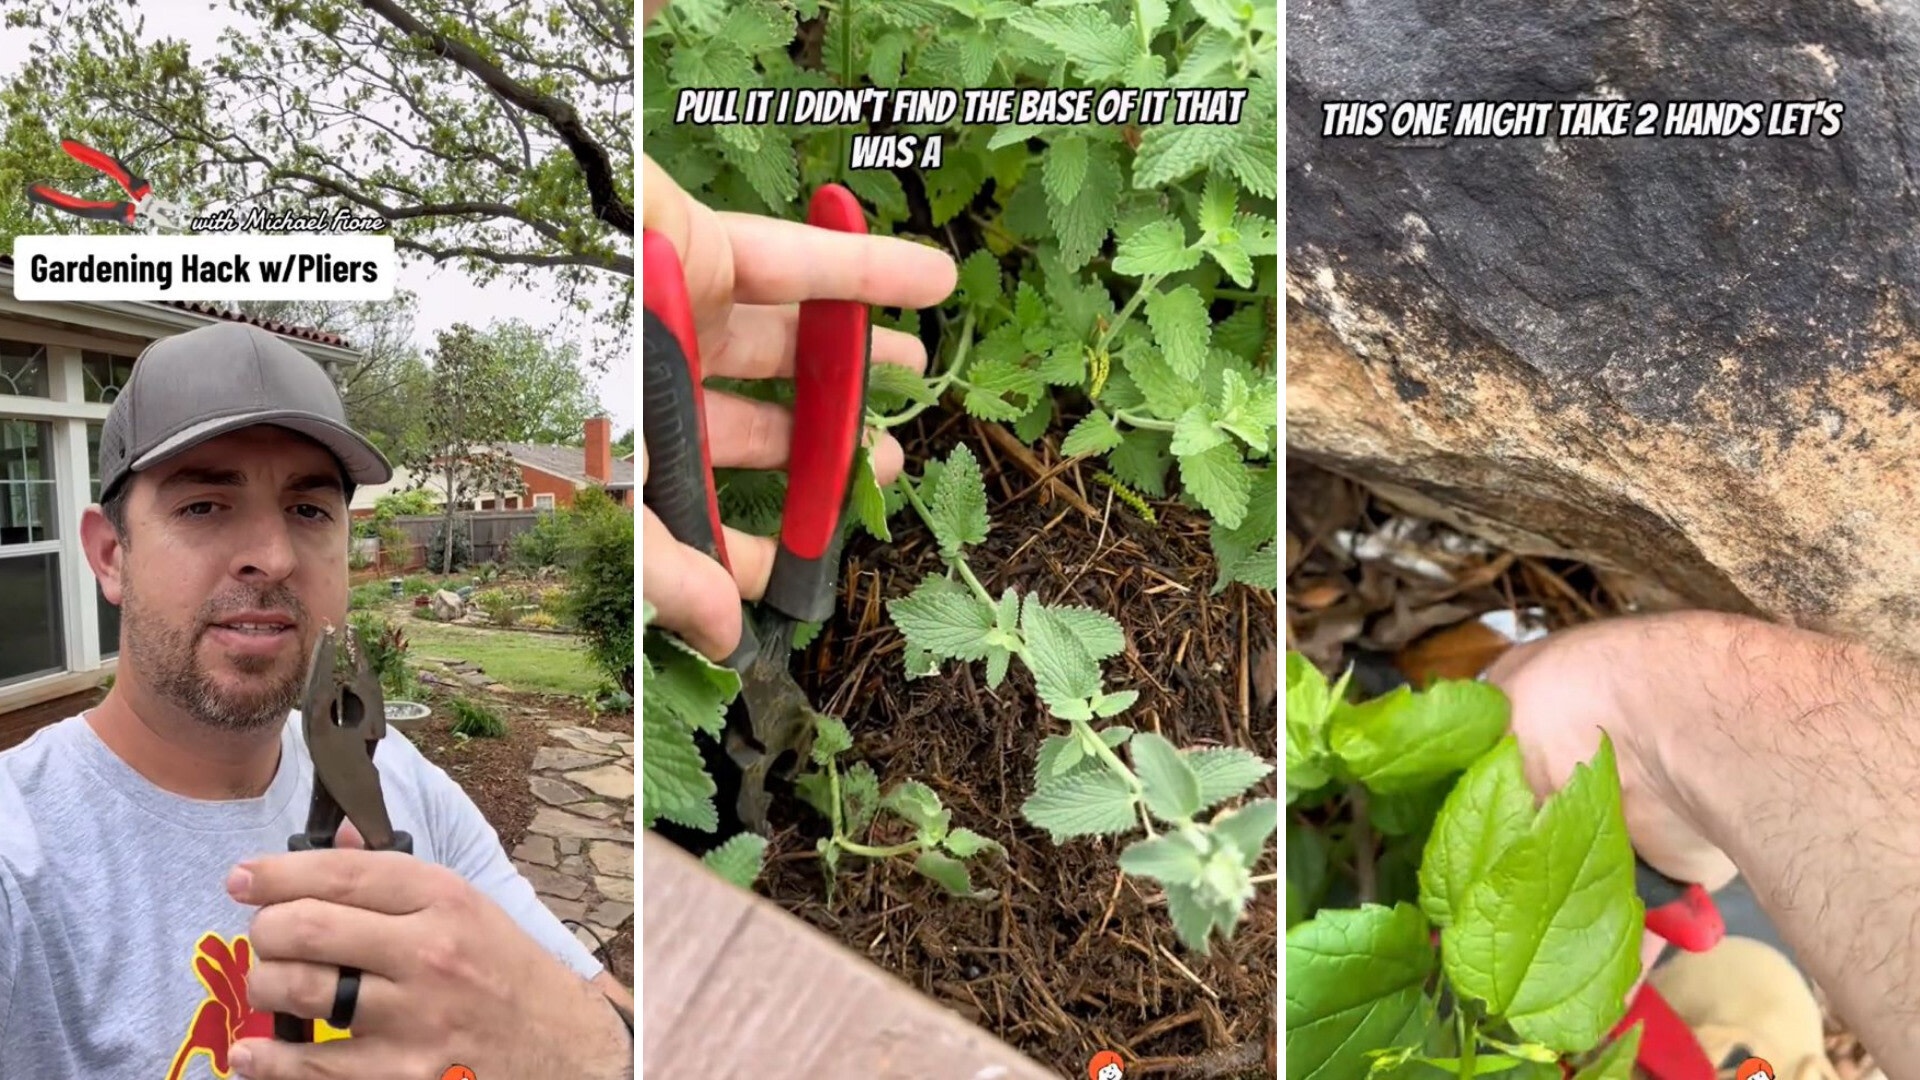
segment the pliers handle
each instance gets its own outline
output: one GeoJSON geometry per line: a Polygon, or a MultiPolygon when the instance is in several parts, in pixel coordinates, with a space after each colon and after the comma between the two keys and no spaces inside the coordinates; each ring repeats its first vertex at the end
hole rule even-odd
{"type": "MultiPolygon", "coordinates": [[[[393,850],[411,854],[414,847],[409,833],[393,830],[372,756],[386,733],[384,698],[379,681],[357,632],[349,630],[343,635],[329,626],[320,636],[312,652],[302,713],[305,741],[315,769],[307,829],[288,838],[289,851],[333,849],[341,825],[350,819],[370,851],[393,850]],[[340,654],[342,636],[346,653],[340,654]]],[[[313,1040],[313,1021],[289,1014],[275,1013],[275,1034],[282,1041],[306,1043],[313,1040]]]]}
{"type": "Polygon", "coordinates": [[[133,226],[142,211],[143,204],[149,204],[153,197],[152,186],[145,178],[137,175],[116,157],[71,139],[63,139],[59,145],[70,157],[109,176],[126,193],[126,200],[90,200],[68,194],[43,183],[30,185],[28,191],[29,200],[87,219],[118,222],[133,226]]]}

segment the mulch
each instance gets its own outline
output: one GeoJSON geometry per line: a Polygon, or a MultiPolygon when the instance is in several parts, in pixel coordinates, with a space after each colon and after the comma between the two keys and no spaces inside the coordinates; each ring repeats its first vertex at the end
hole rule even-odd
{"type": "MultiPolygon", "coordinates": [[[[763,894],[1047,1066],[1077,1074],[1098,1049],[1116,1049],[1129,1059],[1128,1076],[1270,1077],[1276,1070],[1278,890],[1270,875],[1231,941],[1214,940],[1211,957],[1197,956],[1178,944],[1155,883],[1121,876],[1115,860],[1123,843],[1088,838],[1058,846],[1019,817],[1042,739],[1067,727],[1047,718],[1020,664],[997,692],[988,689],[982,665],[947,664],[938,676],[909,682],[903,673],[902,640],[883,608],[941,565],[933,540],[910,511],[893,518],[894,543],[850,543],[839,613],[794,667],[815,705],[845,720],[857,743],[848,759],[870,762],[886,787],[911,777],[931,785],[961,825],[1005,844],[1009,861],[975,870],[975,883],[1000,893],[987,903],[950,898],[902,862],[842,858],[831,900],[813,841],[827,832],[825,821],[790,797],[778,800],[763,894]]],[[[905,435],[911,461],[943,453],[962,436],[982,459],[994,528],[968,561],[989,590],[1037,591],[1046,602],[1083,604],[1116,616],[1128,632],[1128,652],[1104,664],[1107,688],[1139,690],[1139,703],[1116,721],[1164,735],[1179,746],[1240,746],[1272,761],[1277,743],[1275,608],[1272,595],[1238,586],[1212,596],[1215,571],[1206,518],[1171,501],[1155,504],[1159,525],[1149,525],[1074,466],[992,439],[992,427],[946,418],[905,435]]],[[[1278,860],[1270,853],[1255,873],[1274,875],[1278,860]]],[[[1277,775],[1252,794],[1276,796],[1277,775]]]]}
{"type": "MultiPolygon", "coordinates": [[[[507,722],[507,732],[503,737],[460,739],[451,732],[453,716],[443,705],[409,738],[427,758],[444,769],[463,788],[498,834],[505,849],[510,852],[521,843],[537,809],[529,784],[533,760],[539,747],[548,745],[547,723],[562,723],[586,728],[634,734],[634,715],[630,712],[593,713],[579,698],[515,692],[476,692],[473,697],[494,707],[507,722]]],[[[634,920],[629,916],[599,958],[629,988],[634,984],[634,920]]]]}

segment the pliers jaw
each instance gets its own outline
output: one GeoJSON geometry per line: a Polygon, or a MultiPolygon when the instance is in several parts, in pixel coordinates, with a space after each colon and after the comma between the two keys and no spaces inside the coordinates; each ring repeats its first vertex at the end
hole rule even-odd
{"type": "Polygon", "coordinates": [[[289,850],[331,849],[342,821],[352,820],[370,850],[412,851],[410,835],[393,830],[372,756],[386,733],[384,701],[377,673],[369,666],[367,654],[356,632],[325,628],[314,646],[302,711],[306,744],[315,769],[308,830],[289,839],[289,850]]]}

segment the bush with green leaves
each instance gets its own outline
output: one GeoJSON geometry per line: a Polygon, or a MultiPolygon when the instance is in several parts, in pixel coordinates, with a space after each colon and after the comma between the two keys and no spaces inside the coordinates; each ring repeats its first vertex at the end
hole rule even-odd
{"type": "Polygon", "coordinates": [[[561,556],[569,575],[569,620],[586,638],[589,657],[598,669],[631,695],[635,687],[634,650],[636,582],[634,578],[635,524],[633,513],[616,508],[577,514],[561,556]]]}
{"type": "Polygon", "coordinates": [[[463,697],[451,699],[450,706],[454,716],[450,731],[459,738],[497,738],[507,734],[507,723],[492,706],[463,697]]]}
{"type": "Polygon", "coordinates": [[[1634,855],[1626,830],[1614,750],[1607,739],[1561,790],[1539,805],[1524,773],[1520,746],[1508,732],[1510,704],[1499,689],[1478,681],[1441,680],[1418,692],[1406,686],[1370,700],[1349,701],[1350,672],[1332,685],[1302,654],[1288,653],[1286,682],[1287,882],[1287,1076],[1320,1080],[1439,1080],[1498,1074],[1512,1080],[1560,1080],[1562,1062],[1575,1068],[1577,1080],[1629,1080],[1641,1033],[1638,1025],[1610,1040],[1640,969],[1644,906],[1636,893],[1634,855]]]}
{"type": "Polygon", "coordinates": [[[448,560],[447,523],[444,519],[437,524],[426,548],[426,564],[429,571],[436,574],[447,574],[456,573],[472,564],[471,528],[464,517],[455,517],[453,524],[453,539],[451,549],[451,561],[448,560]]]}
{"type": "Polygon", "coordinates": [[[367,657],[369,667],[377,674],[384,694],[402,698],[412,690],[412,678],[406,663],[409,644],[401,628],[376,612],[358,611],[350,614],[349,620],[367,657]]]}
{"type": "MultiPolygon", "coordinates": [[[[1027,4],[996,0],[701,0],[672,5],[648,27],[642,53],[647,154],[708,206],[798,220],[820,184],[845,183],[867,208],[869,230],[942,246],[960,262],[958,289],[939,309],[875,320],[929,341],[928,372],[875,364],[866,405],[870,427],[903,430],[933,409],[964,415],[1060,459],[1074,459],[1113,496],[1114,512],[1158,528],[1154,502],[1177,501],[1206,520],[1218,568],[1200,587],[1274,589],[1277,528],[1277,5],[1269,0],[1091,0],[1027,4]],[[681,89],[858,87],[1246,89],[1239,124],[875,125],[871,131],[943,138],[940,166],[889,171],[849,169],[850,136],[867,127],[672,123],[681,89]]],[[[1245,750],[1178,748],[1159,736],[1112,724],[1138,695],[1104,688],[1100,663],[1122,651],[1124,635],[1109,615],[1009,589],[991,596],[964,560],[989,527],[979,461],[966,445],[881,490],[864,452],[857,457],[849,524],[888,542],[892,516],[912,512],[934,529],[947,567],[888,604],[905,639],[909,678],[928,675],[942,662],[981,663],[996,694],[1016,659],[1033,676],[1050,731],[1022,815],[1059,841],[1129,835],[1122,868],[1161,883],[1180,939],[1197,950],[1242,920],[1279,817],[1277,801],[1246,798],[1274,769],[1245,750]]],[[[844,764],[833,720],[800,791],[831,823],[820,850],[831,868],[842,855],[909,859],[951,892],[977,895],[966,861],[999,847],[973,844],[911,778],[891,777],[888,797],[865,763],[844,764]]],[[[663,819],[711,831],[717,818],[693,733],[717,734],[739,681],[654,628],[644,641],[643,824],[663,819]]],[[[761,536],[777,531],[785,478],[777,472],[725,471],[718,479],[726,523],[761,536]]],[[[785,401],[791,385],[773,380],[723,389],[785,401]]]]}

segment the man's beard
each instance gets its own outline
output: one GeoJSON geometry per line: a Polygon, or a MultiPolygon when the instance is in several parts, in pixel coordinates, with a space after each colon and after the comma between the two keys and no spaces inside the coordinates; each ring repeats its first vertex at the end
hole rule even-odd
{"type": "MultiPolygon", "coordinates": [[[[153,692],[209,726],[232,731],[253,731],[284,723],[300,699],[306,674],[303,663],[296,663],[283,675],[244,689],[223,689],[201,662],[196,649],[200,636],[224,614],[246,610],[277,610],[287,613],[295,622],[292,632],[304,640],[308,620],[303,606],[291,590],[281,587],[265,592],[245,591],[241,595],[217,597],[206,603],[185,631],[169,623],[162,614],[146,610],[139,601],[130,576],[123,572],[121,609],[127,660],[153,692]]],[[[238,656],[230,657],[231,665],[244,676],[267,676],[285,657],[238,656]]]]}

